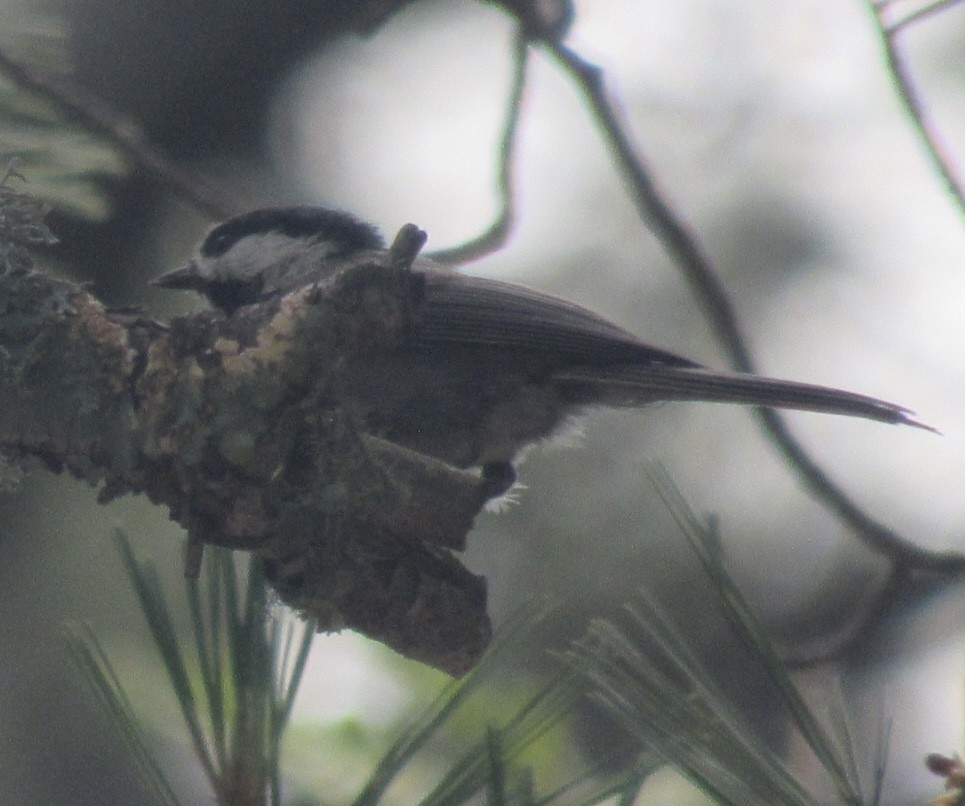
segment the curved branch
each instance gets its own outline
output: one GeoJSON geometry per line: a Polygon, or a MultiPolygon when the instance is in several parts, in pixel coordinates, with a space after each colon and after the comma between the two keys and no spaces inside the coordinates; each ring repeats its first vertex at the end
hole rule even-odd
{"type": "MultiPolygon", "coordinates": [[[[961,0],[935,0],[935,1],[915,11],[909,13],[898,21],[888,26],[888,32],[892,34],[905,27],[932,15],[943,11],[947,8],[963,1],[961,0]]],[[[885,2],[872,2],[872,7],[876,17],[883,13],[889,3],[885,2]]]]}
{"type": "Polygon", "coordinates": [[[498,250],[505,244],[515,222],[514,189],[513,169],[518,127],[526,81],[529,41],[521,30],[514,40],[514,72],[505,121],[499,147],[499,163],[497,181],[497,191],[499,202],[499,210],[494,220],[486,230],[477,236],[457,246],[429,253],[428,257],[438,263],[449,265],[459,264],[479,259],[498,250]]]}
{"type": "MultiPolygon", "coordinates": [[[[698,242],[661,194],[632,141],[614,106],[607,97],[601,70],[562,44],[550,42],[546,46],[559,63],[574,79],[590,108],[627,184],[642,218],[682,270],[685,278],[698,299],[735,367],[742,372],[755,372],[755,367],[732,304],[709,259],[704,255],[698,242]]],[[[935,571],[955,572],[965,568],[965,555],[952,552],[930,552],[905,539],[864,512],[809,456],[804,448],[790,433],[782,418],[774,410],[758,409],[764,430],[813,495],[850,527],[869,548],[899,564],[935,571]]]]}
{"type": "Polygon", "coordinates": [[[869,5],[885,60],[900,101],[923,145],[933,167],[961,213],[965,214],[965,187],[955,172],[942,141],[941,135],[930,121],[923,102],[918,93],[896,44],[896,35],[911,24],[960,0],[948,0],[934,3],[888,26],[883,17],[884,9],[869,0],[869,5]]]}

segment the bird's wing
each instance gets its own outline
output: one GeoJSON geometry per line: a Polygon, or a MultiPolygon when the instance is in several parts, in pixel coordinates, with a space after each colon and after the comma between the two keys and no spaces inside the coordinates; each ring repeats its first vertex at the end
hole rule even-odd
{"type": "Polygon", "coordinates": [[[567,302],[514,284],[426,269],[426,288],[417,337],[424,344],[461,344],[541,352],[552,377],[578,400],[615,405],[635,405],[660,400],[702,400],[825,412],[934,429],[914,419],[909,409],[871,397],[833,388],[739,373],[714,371],[672,353],[644,344],[631,334],[590,311],[567,302]]]}
{"type": "Polygon", "coordinates": [[[429,269],[424,271],[426,279],[425,297],[417,337],[425,343],[450,344],[454,343],[524,350],[538,348],[548,355],[557,355],[569,365],[631,363],[696,368],[700,365],[676,354],[646,345],[631,334],[589,310],[557,298],[517,285],[494,280],[429,269]]]}

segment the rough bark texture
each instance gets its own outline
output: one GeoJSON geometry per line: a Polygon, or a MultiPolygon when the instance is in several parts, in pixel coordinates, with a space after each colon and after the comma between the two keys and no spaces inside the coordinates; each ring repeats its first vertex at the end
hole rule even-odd
{"type": "Polygon", "coordinates": [[[241,311],[229,318],[213,310],[161,324],[141,316],[110,311],[83,289],[36,272],[0,275],[0,446],[5,452],[40,457],[51,467],[103,486],[102,499],[138,491],[168,508],[196,547],[209,543],[254,552],[265,560],[268,578],[286,603],[318,619],[321,630],[356,629],[407,655],[458,676],[471,668],[490,638],[484,580],[468,572],[449,552],[464,549],[466,535],[487,494],[480,477],[365,433],[339,393],[339,368],[397,345],[418,316],[422,289],[417,276],[387,261],[343,273],[332,280],[241,311]]]}

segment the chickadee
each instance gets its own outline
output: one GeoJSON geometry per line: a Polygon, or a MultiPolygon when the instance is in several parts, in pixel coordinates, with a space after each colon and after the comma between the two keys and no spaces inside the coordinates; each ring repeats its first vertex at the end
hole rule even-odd
{"type": "MultiPolygon", "coordinates": [[[[560,299],[513,284],[448,271],[419,258],[411,268],[425,277],[425,293],[411,340],[405,346],[359,366],[345,367],[345,390],[373,433],[461,468],[481,467],[495,494],[506,491],[516,478],[511,462],[523,447],[550,435],[567,416],[594,405],[635,407],[666,400],[713,401],[822,412],[923,427],[905,408],[870,397],[833,388],[708,369],[688,359],[654,347],[590,311],[560,299]]],[[[344,212],[303,206],[261,209],[232,218],[210,229],[191,263],[154,279],[155,286],[198,291],[229,316],[237,309],[299,288],[371,259],[372,253],[386,248],[376,228],[344,212]]]]}

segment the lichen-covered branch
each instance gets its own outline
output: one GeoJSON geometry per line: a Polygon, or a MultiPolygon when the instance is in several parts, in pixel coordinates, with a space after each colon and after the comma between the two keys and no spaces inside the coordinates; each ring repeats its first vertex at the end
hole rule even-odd
{"type": "Polygon", "coordinates": [[[419,277],[388,257],[227,317],[215,310],[180,318],[167,325],[127,313],[111,312],[81,288],[36,272],[0,276],[0,447],[9,454],[42,458],[48,465],[102,486],[102,497],[137,491],[168,507],[195,545],[214,544],[255,552],[265,560],[267,576],[285,602],[317,618],[322,630],[354,628],[409,656],[457,675],[467,671],[483,652],[490,635],[484,580],[469,573],[449,552],[464,548],[466,535],[488,492],[480,477],[366,433],[339,388],[344,369],[398,343],[418,314],[422,290],[419,277]]]}

